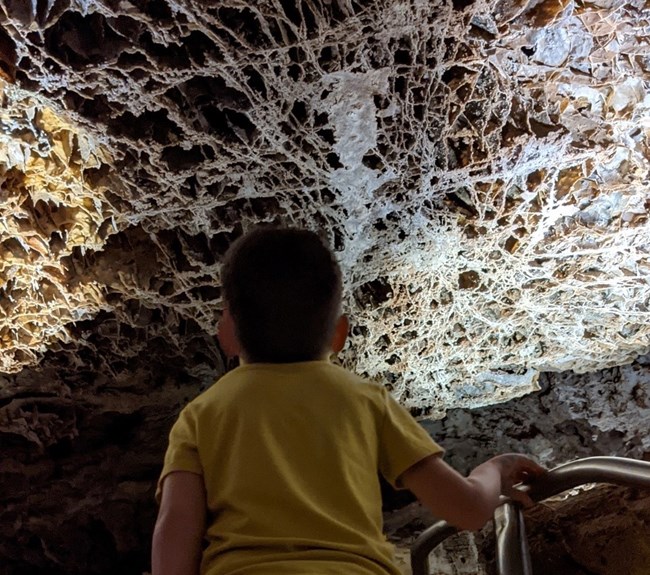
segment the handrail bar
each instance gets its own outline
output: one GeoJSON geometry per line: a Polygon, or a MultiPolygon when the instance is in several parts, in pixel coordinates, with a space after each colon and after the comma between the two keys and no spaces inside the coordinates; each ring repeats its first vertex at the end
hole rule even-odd
{"type": "Polygon", "coordinates": [[[530,555],[521,505],[511,500],[506,502],[497,509],[494,515],[494,527],[497,552],[496,556],[497,570],[498,575],[533,575],[532,564],[530,555]]]}
{"type": "Polygon", "coordinates": [[[413,575],[428,575],[429,571],[429,556],[432,550],[450,537],[458,532],[457,528],[449,524],[445,521],[441,520],[432,525],[420,534],[411,547],[410,554],[412,571],[413,575]]]}
{"type": "MultiPolygon", "coordinates": [[[[534,501],[538,502],[568,490],[587,483],[609,483],[630,486],[650,488],[650,462],[627,458],[602,456],[581,459],[558,466],[530,485],[523,487],[534,501]]],[[[459,530],[444,521],[439,521],[424,531],[411,546],[411,565],[413,575],[428,575],[429,569],[428,558],[432,550],[459,530]]],[[[504,503],[510,500],[504,498],[504,503]]]]}
{"type": "Polygon", "coordinates": [[[650,462],[620,457],[609,457],[602,456],[581,459],[558,466],[528,487],[528,494],[534,501],[538,502],[573,488],[589,483],[608,483],[627,486],[650,488],[650,462]]]}

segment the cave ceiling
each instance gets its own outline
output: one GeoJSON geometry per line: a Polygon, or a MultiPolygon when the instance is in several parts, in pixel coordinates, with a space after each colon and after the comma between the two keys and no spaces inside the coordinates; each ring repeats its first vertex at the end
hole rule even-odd
{"type": "Polygon", "coordinates": [[[70,382],[99,377],[128,389],[136,378],[179,378],[207,386],[224,368],[224,360],[212,337],[222,306],[219,277],[220,259],[233,239],[254,224],[267,221],[321,230],[334,247],[346,280],[345,308],[353,325],[342,362],[387,384],[405,405],[438,416],[448,407],[472,407],[503,401],[535,390],[540,371],[592,371],[625,364],[650,351],[650,198],[648,181],[650,154],[650,10],[642,0],[357,1],[353,0],[256,1],[130,0],[0,0],[0,362],[2,399],[31,392],[68,394],[70,382]],[[20,378],[21,371],[53,368],[62,378],[20,378]]]}

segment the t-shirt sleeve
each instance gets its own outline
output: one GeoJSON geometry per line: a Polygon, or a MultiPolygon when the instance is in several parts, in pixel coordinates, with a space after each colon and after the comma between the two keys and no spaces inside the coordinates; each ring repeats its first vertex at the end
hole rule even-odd
{"type": "Polygon", "coordinates": [[[186,471],[204,475],[198,452],[196,422],[193,412],[187,407],[181,411],[177,420],[170,431],[168,447],[165,455],[163,467],[157,486],[155,497],[159,504],[162,493],[162,482],[169,473],[176,471],[186,471]]]}
{"type": "Polygon", "coordinates": [[[379,458],[379,470],[387,481],[396,488],[403,488],[398,483],[398,478],[402,473],[421,460],[431,455],[441,455],[445,452],[442,447],[437,444],[420,424],[411,416],[409,412],[396,401],[387,390],[383,390],[385,397],[385,404],[386,408],[380,435],[379,458]]]}

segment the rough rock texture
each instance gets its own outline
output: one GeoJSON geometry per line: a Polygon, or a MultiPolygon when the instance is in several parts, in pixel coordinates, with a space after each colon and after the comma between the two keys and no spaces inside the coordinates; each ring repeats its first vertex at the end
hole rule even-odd
{"type": "MultiPolygon", "coordinates": [[[[567,498],[556,498],[525,513],[525,518],[534,573],[552,573],[556,575],[641,575],[648,572],[650,561],[650,547],[647,543],[650,532],[650,497],[647,492],[609,486],[601,486],[567,498]]],[[[487,561],[486,575],[496,575],[494,560],[494,548],[489,538],[483,538],[479,552],[487,561]]]]}
{"type": "MultiPolygon", "coordinates": [[[[647,542],[650,534],[650,494],[646,491],[603,485],[589,485],[587,489],[575,490],[547,501],[525,512],[525,524],[534,574],[547,575],[645,575],[650,563],[650,547],[647,542]]],[[[430,575],[496,575],[495,545],[492,524],[477,533],[462,532],[446,540],[430,557],[430,575]]],[[[425,526],[420,520],[411,520],[392,535],[398,544],[404,574],[411,573],[407,546],[425,526]]],[[[411,516],[427,517],[413,508],[411,516]]]]}
{"type": "Polygon", "coordinates": [[[105,286],[84,279],[84,270],[71,264],[71,255],[101,251],[113,220],[111,207],[105,196],[112,164],[109,155],[87,135],[60,118],[51,108],[24,92],[13,89],[0,80],[0,197],[2,204],[0,216],[0,341],[2,348],[0,372],[17,372],[25,366],[34,365],[48,346],[73,339],[67,326],[81,320],[94,319],[101,310],[109,308],[105,300],[105,286]]]}
{"type": "MultiPolygon", "coordinates": [[[[595,456],[623,456],[650,461],[650,435],[647,424],[650,419],[650,357],[646,356],[627,366],[613,368],[594,374],[543,374],[541,378],[542,391],[503,404],[472,410],[450,410],[443,421],[424,420],[423,425],[447,448],[445,459],[464,474],[490,456],[502,452],[528,452],[550,468],[574,459],[595,456]]],[[[650,564],[650,548],[641,542],[647,539],[650,493],[601,486],[592,491],[575,490],[570,497],[556,497],[526,513],[535,573],[551,573],[559,575],[609,575],[646,573],[650,564]]],[[[451,539],[431,555],[432,574],[440,575],[485,575],[494,573],[492,532],[490,527],[478,534],[463,533],[451,539]]],[[[434,520],[416,503],[388,514],[386,524],[388,533],[404,554],[417,535],[434,520]]]]}
{"type": "MultiPolygon", "coordinates": [[[[322,230],[336,249],[346,277],[346,306],[354,325],[342,362],[383,382],[414,412],[440,417],[446,411],[507,401],[537,389],[540,371],[612,372],[650,350],[649,222],[650,100],[648,96],[650,11],[642,0],[550,1],[286,0],[0,0],[0,374],[0,486],[0,573],[136,573],[145,566],[153,510],[151,496],[169,426],[180,406],[226,369],[212,336],[221,306],[218,262],[234,237],[256,222],[283,222],[322,230]]],[[[588,452],[646,453],[648,439],[634,427],[647,414],[647,378],[625,390],[625,402],[580,378],[562,375],[556,387],[542,377],[543,394],[524,398],[524,407],[470,417],[454,410],[445,424],[451,459],[462,467],[503,429],[493,451],[513,445],[554,461],[588,452]],[[476,428],[476,444],[455,442],[470,424],[476,428]],[[540,415],[533,429],[528,410],[540,415]]]]}
{"type": "Polygon", "coordinates": [[[522,452],[531,454],[548,466],[555,466],[577,458],[601,455],[623,456],[650,460],[650,433],[648,429],[650,418],[650,356],[643,356],[631,365],[613,368],[597,373],[579,375],[570,373],[544,374],[541,379],[542,391],[501,405],[490,406],[475,410],[451,410],[444,420],[423,422],[425,426],[447,449],[446,460],[459,470],[466,472],[483,459],[502,452],[522,452]]]}
{"type": "Polygon", "coordinates": [[[155,364],[146,368],[147,361],[159,352],[153,344],[132,358],[144,365],[133,379],[113,378],[98,365],[89,365],[80,370],[79,364],[71,364],[68,369],[25,369],[20,374],[0,379],[0,385],[18,390],[12,398],[0,400],[0,494],[0,575],[27,575],[47,573],[55,575],[130,574],[139,575],[148,565],[151,534],[156,511],[153,496],[169,429],[180,407],[199,391],[199,385],[187,378],[188,366],[185,358],[170,356],[170,365],[155,364]]]}
{"type": "MultiPolygon", "coordinates": [[[[642,575],[648,572],[650,561],[650,496],[647,492],[608,486],[604,486],[565,500],[553,500],[526,513],[526,522],[532,560],[536,573],[552,573],[556,575],[642,575]]],[[[495,570],[491,564],[488,574],[493,575],[495,570]]]]}
{"type": "MultiPolygon", "coordinates": [[[[91,161],[111,164],[116,182],[98,187],[89,215],[72,215],[95,185],[92,178],[65,202],[58,193],[43,202],[67,214],[40,230],[39,213],[21,219],[18,231],[8,223],[5,243],[18,242],[13,258],[82,271],[84,276],[54,297],[70,306],[67,314],[54,305],[44,334],[30,341],[13,321],[5,325],[4,371],[16,371],[36,361],[56,340],[86,345],[71,332],[81,293],[94,292],[84,318],[104,309],[126,326],[138,322],[126,308],[133,305],[162,310],[174,338],[180,340],[178,317],[213,331],[219,307],[218,260],[233,236],[255,221],[281,221],[325,229],[337,250],[348,279],[348,308],[356,323],[346,361],[357,369],[390,382],[396,395],[408,405],[441,414],[447,406],[475,406],[515,397],[533,389],[538,370],[593,370],[623,363],[648,350],[648,107],[648,11],[643,1],[569,2],[289,2],[91,1],[23,2],[4,0],[0,14],[5,74],[20,86],[46,96],[68,117],[80,122],[112,159],[91,161]],[[73,239],[57,252],[51,237],[65,237],[71,217],[92,243],[71,253],[73,239]],[[115,253],[133,242],[149,256],[132,267],[115,253]]],[[[45,273],[33,279],[34,290],[5,286],[6,317],[43,308],[39,294],[53,280],[45,273]]],[[[35,130],[56,153],[56,135],[35,121],[35,130]]],[[[4,218],[30,210],[14,198],[4,218]]],[[[84,151],[78,159],[70,148],[72,168],[85,173],[84,151]]],[[[27,191],[25,202],[39,203],[39,194],[27,191]]],[[[24,130],[8,127],[20,143],[24,130]]],[[[8,157],[5,167],[16,170],[16,158],[8,157]]]]}

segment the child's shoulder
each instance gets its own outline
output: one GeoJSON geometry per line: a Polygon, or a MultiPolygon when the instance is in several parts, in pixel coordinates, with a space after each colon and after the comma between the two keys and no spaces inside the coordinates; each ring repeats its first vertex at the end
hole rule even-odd
{"type": "Polygon", "coordinates": [[[388,390],[382,384],[363,375],[359,374],[339,365],[328,363],[328,367],[324,368],[331,372],[333,379],[350,390],[353,393],[358,393],[376,397],[378,401],[383,399],[388,390]]]}
{"type": "MultiPolygon", "coordinates": [[[[245,364],[221,376],[209,387],[191,401],[187,406],[193,410],[200,410],[217,402],[252,393],[259,393],[259,385],[267,386],[272,383],[285,387],[285,383],[302,384],[308,383],[316,385],[324,392],[338,390],[344,394],[365,396],[378,402],[385,402],[386,388],[379,383],[339,365],[326,361],[315,361],[293,364],[245,364]]],[[[276,392],[281,388],[275,387],[276,392]]]]}

